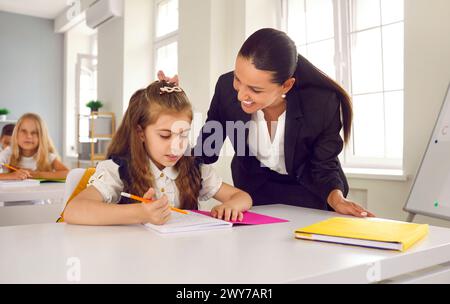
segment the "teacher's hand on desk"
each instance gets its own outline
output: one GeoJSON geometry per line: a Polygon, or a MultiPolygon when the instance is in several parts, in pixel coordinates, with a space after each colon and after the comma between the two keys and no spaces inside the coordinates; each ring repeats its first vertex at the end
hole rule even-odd
{"type": "Polygon", "coordinates": [[[357,217],[375,217],[375,215],[369,211],[365,209],[359,205],[345,198],[340,190],[333,190],[329,195],[327,200],[329,205],[334,209],[337,213],[345,215],[351,215],[357,217]]]}

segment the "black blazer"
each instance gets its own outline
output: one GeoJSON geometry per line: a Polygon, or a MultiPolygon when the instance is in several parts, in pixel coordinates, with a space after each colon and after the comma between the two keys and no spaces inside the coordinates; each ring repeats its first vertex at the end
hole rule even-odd
{"type": "MultiPolygon", "coordinates": [[[[287,94],[287,103],[285,129],[285,140],[284,144],[286,169],[292,180],[315,194],[321,202],[323,206],[327,206],[326,200],[330,192],[335,189],[340,189],[346,197],[348,190],[348,184],[337,156],[343,149],[343,141],[339,133],[342,127],[340,115],[340,102],[335,92],[331,90],[312,86],[294,86],[287,94]]],[[[252,195],[256,191],[267,183],[273,171],[261,165],[258,159],[250,153],[247,143],[248,129],[245,130],[245,141],[239,140],[238,135],[241,130],[226,128],[227,121],[247,123],[251,120],[251,116],[243,111],[237,97],[237,93],[233,87],[233,72],[221,76],[217,82],[214,95],[207,116],[207,122],[218,121],[223,128],[209,128],[205,125],[199,135],[194,152],[196,156],[200,156],[205,164],[209,164],[217,161],[224,140],[229,137],[236,152],[243,156],[234,156],[231,167],[234,185],[252,195]],[[212,146],[214,151],[205,149],[212,146]]],[[[281,185],[281,189],[273,189],[280,192],[282,202],[283,190],[281,185]]]]}

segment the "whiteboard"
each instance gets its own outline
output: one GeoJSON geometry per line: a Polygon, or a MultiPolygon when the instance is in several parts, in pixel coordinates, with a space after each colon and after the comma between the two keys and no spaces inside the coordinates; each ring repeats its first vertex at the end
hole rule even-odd
{"type": "Polygon", "coordinates": [[[420,214],[450,220],[450,85],[449,85],[439,116],[426,150],[407,201],[404,210],[415,214],[420,214]]]}

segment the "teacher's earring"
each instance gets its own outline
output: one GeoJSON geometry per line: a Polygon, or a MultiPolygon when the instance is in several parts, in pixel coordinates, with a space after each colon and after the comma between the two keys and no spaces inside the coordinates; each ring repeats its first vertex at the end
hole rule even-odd
{"type": "Polygon", "coordinates": [[[282,98],[285,99],[286,98],[286,94],[282,94],[282,98]]]}

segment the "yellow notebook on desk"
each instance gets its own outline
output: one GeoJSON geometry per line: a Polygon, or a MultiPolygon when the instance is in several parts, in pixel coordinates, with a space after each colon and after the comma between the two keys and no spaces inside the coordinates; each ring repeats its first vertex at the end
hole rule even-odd
{"type": "Polygon", "coordinates": [[[295,237],[301,239],[344,244],[384,249],[404,251],[406,250],[423,237],[428,234],[429,229],[428,225],[369,218],[364,219],[354,218],[330,218],[330,219],[317,223],[307,227],[297,229],[295,232],[295,237]]]}

